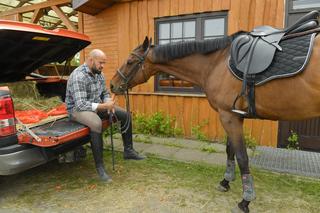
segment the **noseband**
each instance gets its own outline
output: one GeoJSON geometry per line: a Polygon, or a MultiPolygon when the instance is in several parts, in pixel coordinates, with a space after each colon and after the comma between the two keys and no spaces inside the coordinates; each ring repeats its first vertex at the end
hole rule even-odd
{"type": "Polygon", "coordinates": [[[129,73],[128,76],[125,76],[124,73],[121,72],[120,69],[117,69],[117,72],[123,80],[123,82],[120,86],[121,89],[126,90],[128,89],[128,85],[132,79],[141,68],[142,74],[143,72],[144,82],[148,81],[147,80],[146,75],[144,71],[144,66],[145,59],[148,53],[150,48],[148,46],[148,48],[142,56],[137,54],[138,53],[132,52],[131,51],[131,55],[133,55],[138,58],[139,61],[133,67],[129,73]]]}

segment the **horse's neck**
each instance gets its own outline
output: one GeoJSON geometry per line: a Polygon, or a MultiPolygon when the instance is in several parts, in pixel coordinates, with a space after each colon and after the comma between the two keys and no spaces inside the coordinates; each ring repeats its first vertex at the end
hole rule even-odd
{"type": "Polygon", "coordinates": [[[155,70],[159,72],[163,72],[174,76],[182,80],[188,81],[192,83],[200,86],[203,84],[203,80],[207,74],[209,61],[206,57],[207,56],[200,55],[196,55],[198,56],[189,56],[179,59],[172,60],[165,64],[155,64],[155,70]]]}
{"type": "Polygon", "coordinates": [[[155,67],[154,72],[163,72],[177,77],[182,80],[188,81],[201,87],[204,88],[208,82],[209,77],[215,75],[220,76],[224,71],[217,68],[221,63],[225,64],[225,60],[228,54],[228,48],[217,51],[210,54],[203,55],[201,54],[195,54],[182,58],[173,60],[168,62],[164,64],[154,64],[155,67]]]}

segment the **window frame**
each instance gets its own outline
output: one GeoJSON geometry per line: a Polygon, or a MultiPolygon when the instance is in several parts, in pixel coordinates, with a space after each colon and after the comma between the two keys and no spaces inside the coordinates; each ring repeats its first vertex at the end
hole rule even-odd
{"type": "Polygon", "coordinates": [[[320,7],[311,8],[299,9],[293,9],[293,0],[286,0],[285,3],[286,3],[285,10],[285,27],[288,27],[290,25],[289,20],[290,19],[289,17],[298,15],[301,16],[308,13],[309,12],[313,10],[319,10],[320,12],[320,7]]]}
{"type": "Polygon", "coordinates": [[[313,7],[301,9],[293,9],[293,0],[287,0],[287,11],[289,14],[292,13],[297,13],[302,12],[300,13],[306,12],[310,12],[312,10],[320,10],[320,6],[318,7],[313,7]]]}
{"type": "MultiPolygon", "coordinates": [[[[160,24],[169,23],[171,27],[171,23],[180,22],[195,21],[195,40],[198,41],[203,40],[204,36],[204,24],[205,20],[215,18],[213,19],[224,18],[224,33],[223,37],[227,35],[228,25],[228,11],[220,11],[218,12],[209,12],[193,14],[173,16],[169,17],[163,17],[155,18],[154,22],[155,24],[155,29],[154,33],[155,35],[155,44],[159,45],[159,36],[158,36],[160,24]]],[[[197,86],[189,87],[191,88],[183,87],[176,87],[164,86],[160,86],[160,76],[157,74],[154,79],[154,92],[177,93],[202,94],[204,93],[201,88],[197,86]]],[[[169,39],[171,40],[171,34],[169,39]]]]}

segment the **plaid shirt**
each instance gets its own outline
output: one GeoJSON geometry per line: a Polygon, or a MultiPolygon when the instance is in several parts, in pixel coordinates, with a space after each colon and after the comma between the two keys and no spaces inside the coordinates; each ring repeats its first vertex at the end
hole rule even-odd
{"type": "Polygon", "coordinates": [[[65,100],[67,107],[68,112],[70,113],[78,111],[92,111],[92,103],[101,103],[106,101],[106,98],[110,97],[110,93],[107,91],[105,81],[103,74],[92,74],[90,70],[85,63],[74,70],[69,77],[67,84],[66,94],[66,98],[65,100]]]}

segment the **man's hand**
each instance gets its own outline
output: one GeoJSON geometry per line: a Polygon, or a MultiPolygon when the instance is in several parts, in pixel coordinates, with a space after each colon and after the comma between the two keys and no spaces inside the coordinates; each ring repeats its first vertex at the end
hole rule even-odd
{"type": "Polygon", "coordinates": [[[111,95],[113,96],[111,98],[107,98],[109,99],[104,103],[100,103],[97,108],[99,112],[100,111],[108,111],[108,112],[112,111],[114,114],[115,110],[115,102],[114,98],[115,100],[115,95],[111,95]]]}

